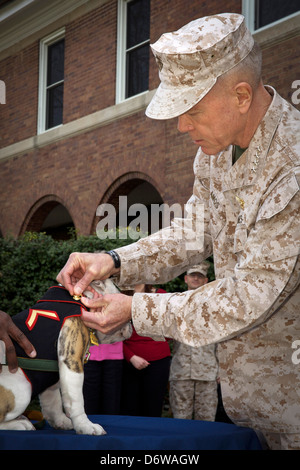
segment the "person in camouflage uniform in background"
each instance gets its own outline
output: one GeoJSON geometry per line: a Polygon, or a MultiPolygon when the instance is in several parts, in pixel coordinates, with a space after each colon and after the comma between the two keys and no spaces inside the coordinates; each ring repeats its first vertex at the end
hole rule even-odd
{"type": "MultiPolygon", "coordinates": [[[[218,401],[217,383],[218,365],[216,350],[216,345],[212,344],[201,347],[193,347],[173,340],[173,355],[171,363],[170,374],[169,378],[170,386],[169,394],[170,404],[174,418],[185,419],[191,419],[211,421],[215,420],[218,401]]],[[[191,267],[187,272],[184,279],[189,291],[200,287],[208,282],[207,274],[209,266],[209,262],[204,262],[199,265],[191,267]]]]}

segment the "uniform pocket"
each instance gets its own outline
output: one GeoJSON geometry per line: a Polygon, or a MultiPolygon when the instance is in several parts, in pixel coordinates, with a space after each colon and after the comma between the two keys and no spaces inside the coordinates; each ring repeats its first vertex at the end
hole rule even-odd
{"type": "Polygon", "coordinates": [[[260,208],[257,217],[257,222],[261,220],[268,219],[279,213],[285,209],[291,200],[299,190],[299,186],[295,175],[293,173],[283,178],[269,194],[260,208]]]}

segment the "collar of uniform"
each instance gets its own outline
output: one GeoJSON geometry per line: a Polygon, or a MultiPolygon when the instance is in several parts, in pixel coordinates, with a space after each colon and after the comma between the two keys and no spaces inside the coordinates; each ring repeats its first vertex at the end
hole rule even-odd
{"type": "Polygon", "coordinates": [[[234,189],[255,184],[262,171],[263,165],[270,147],[272,139],[280,121],[282,112],[282,108],[280,98],[273,87],[265,87],[273,97],[273,99],[268,110],[259,125],[250,143],[248,148],[232,167],[232,146],[228,147],[224,152],[223,158],[228,162],[228,171],[224,174],[223,185],[223,191],[234,189]]]}
{"type": "Polygon", "coordinates": [[[50,287],[40,300],[39,299],[37,303],[46,302],[61,302],[72,303],[77,305],[82,306],[82,303],[79,301],[74,300],[74,299],[67,290],[66,288],[60,285],[55,285],[51,287],[50,287]]]}

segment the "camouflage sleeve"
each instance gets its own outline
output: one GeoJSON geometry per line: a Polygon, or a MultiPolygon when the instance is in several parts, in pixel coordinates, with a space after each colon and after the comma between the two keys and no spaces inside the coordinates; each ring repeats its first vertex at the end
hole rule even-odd
{"type": "Polygon", "coordinates": [[[299,275],[296,271],[296,267],[299,255],[299,240],[300,196],[294,181],[295,193],[290,191],[292,176],[288,176],[281,184],[270,193],[258,212],[255,225],[248,235],[239,263],[235,267],[233,275],[217,280],[198,289],[184,293],[164,294],[134,294],[132,317],[137,332],[141,335],[151,336],[155,340],[169,337],[192,346],[201,346],[233,337],[264,321],[277,310],[280,306],[299,285],[299,275]],[[289,186],[285,189],[291,196],[289,203],[278,212],[278,195],[283,193],[285,183],[289,186]]]}
{"type": "MultiPolygon", "coordinates": [[[[196,264],[210,256],[212,252],[212,247],[209,229],[209,210],[208,206],[209,196],[209,191],[205,183],[206,179],[201,180],[196,177],[194,185],[193,194],[185,206],[185,218],[174,218],[170,226],[159,231],[130,245],[117,249],[121,262],[121,272],[118,282],[119,286],[131,286],[141,283],[159,284],[167,282],[185,271],[191,265],[196,264]]],[[[208,159],[200,164],[203,168],[202,175],[206,174],[209,168],[208,159]]],[[[199,174],[199,155],[194,161],[195,173],[199,174]]]]}

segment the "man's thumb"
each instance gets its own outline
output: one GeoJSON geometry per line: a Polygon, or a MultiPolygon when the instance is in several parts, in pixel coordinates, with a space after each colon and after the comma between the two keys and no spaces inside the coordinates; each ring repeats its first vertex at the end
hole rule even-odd
{"type": "Polygon", "coordinates": [[[77,295],[82,295],[82,293],[86,290],[89,285],[93,280],[93,278],[91,274],[87,273],[85,273],[82,278],[78,281],[74,287],[74,294],[77,295]]]}
{"type": "Polygon", "coordinates": [[[107,301],[104,300],[104,296],[99,297],[94,299],[91,299],[87,297],[83,296],[82,298],[81,296],[81,302],[87,307],[91,309],[96,309],[107,305],[107,301]]]}

